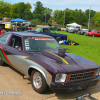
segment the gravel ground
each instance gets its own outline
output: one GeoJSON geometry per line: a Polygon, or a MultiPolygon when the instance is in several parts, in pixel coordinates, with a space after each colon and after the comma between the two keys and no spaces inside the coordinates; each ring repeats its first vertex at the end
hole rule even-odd
{"type": "Polygon", "coordinates": [[[0,66],[0,100],[74,100],[75,97],[88,93],[91,93],[91,96],[99,100],[100,100],[100,81],[97,85],[87,89],[88,90],[82,90],[70,93],[53,93],[52,91],[48,90],[49,91],[45,94],[39,94],[34,91],[31,85],[31,82],[28,80],[24,80],[22,74],[21,74],[12,68],[8,66],[0,66]]]}

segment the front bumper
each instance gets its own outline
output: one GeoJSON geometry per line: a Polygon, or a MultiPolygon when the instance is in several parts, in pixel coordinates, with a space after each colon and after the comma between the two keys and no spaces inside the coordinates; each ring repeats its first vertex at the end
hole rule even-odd
{"type": "Polygon", "coordinates": [[[68,83],[51,83],[51,90],[55,92],[70,92],[78,90],[85,89],[92,86],[96,85],[100,80],[100,74],[99,76],[92,79],[87,80],[78,82],[68,83]]]}

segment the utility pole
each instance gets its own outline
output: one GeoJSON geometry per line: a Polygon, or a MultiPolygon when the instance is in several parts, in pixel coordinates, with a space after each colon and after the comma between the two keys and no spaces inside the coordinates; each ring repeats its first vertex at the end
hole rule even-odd
{"type": "Polygon", "coordinates": [[[89,14],[89,18],[88,25],[88,29],[89,31],[90,21],[90,15],[91,11],[91,7],[90,5],[89,14]]]}

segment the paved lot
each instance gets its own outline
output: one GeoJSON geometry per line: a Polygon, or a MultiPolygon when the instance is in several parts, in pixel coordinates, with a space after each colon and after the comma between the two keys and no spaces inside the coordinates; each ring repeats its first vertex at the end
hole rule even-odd
{"type": "Polygon", "coordinates": [[[73,100],[73,98],[74,98],[81,95],[88,93],[91,93],[92,96],[97,99],[100,100],[100,82],[98,83],[99,84],[86,90],[76,91],[78,92],[66,93],[53,93],[53,92],[49,90],[46,94],[39,94],[35,92],[32,88],[31,83],[29,80],[23,80],[23,76],[20,73],[8,66],[0,66],[0,100],[73,100]]]}

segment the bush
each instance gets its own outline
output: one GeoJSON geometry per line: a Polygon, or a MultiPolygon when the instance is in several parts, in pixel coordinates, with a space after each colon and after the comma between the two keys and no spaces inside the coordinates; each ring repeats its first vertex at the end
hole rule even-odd
{"type": "Polygon", "coordinates": [[[36,24],[37,25],[38,25],[42,22],[38,19],[34,19],[29,22],[36,24]]]}

